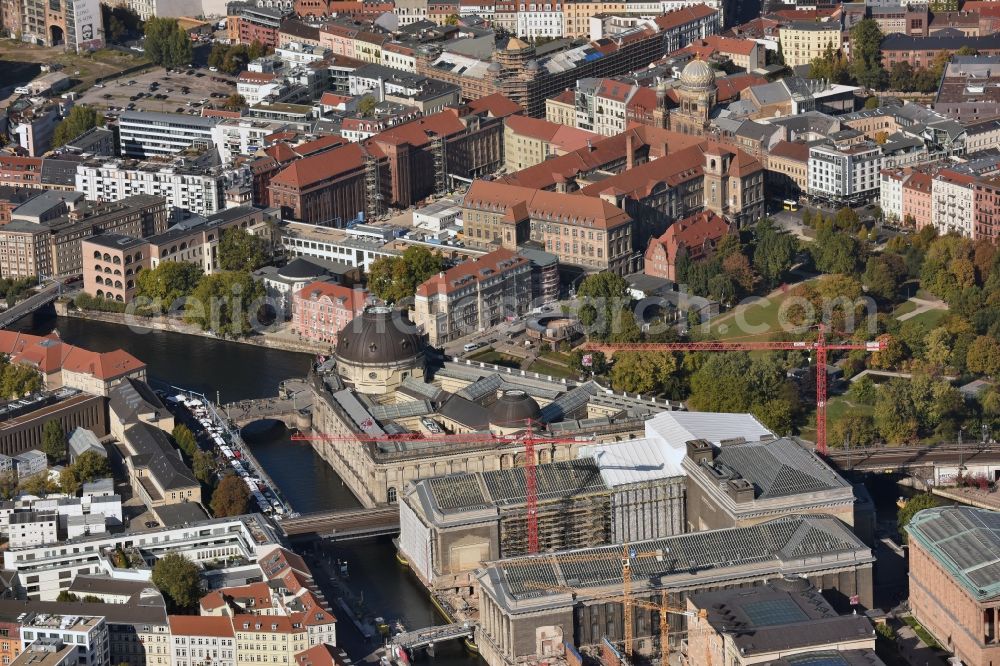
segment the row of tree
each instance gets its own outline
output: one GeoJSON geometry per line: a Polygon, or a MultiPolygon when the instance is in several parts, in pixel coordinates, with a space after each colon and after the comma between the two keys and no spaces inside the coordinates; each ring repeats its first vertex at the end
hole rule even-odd
{"type": "Polygon", "coordinates": [[[192,44],[189,35],[179,25],[177,19],[156,17],[151,17],[143,26],[145,38],[144,43],[145,55],[155,64],[169,68],[183,68],[191,65],[193,53],[192,44]]]}
{"type": "Polygon", "coordinates": [[[209,67],[215,67],[223,72],[234,75],[245,69],[248,63],[270,53],[272,49],[256,40],[249,45],[245,44],[236,44],[228,45],[217,42],[213,45],[208,58],[209,67]]]}
{"type": "MultiPolygon", "coordinates": [[[[853,83],[872,90],[886,90],[930,93],[937,90],[943,70],[950,58],[950,53],[941,52],[928,67],[914,68],[907,62],[894,63],[888,72],[882,62],[881,45],[884,35],[875,20],[865,18],[850,29],[851,59],[847,59],[842,51],[829,44],[823,55],[816,58],[810,63],[809,77],[829,80],[835,83],[848,84],[853,83]]],[[[957,51],[957,55],[976,55],[978,51],[966,45],[957,51]]]]}

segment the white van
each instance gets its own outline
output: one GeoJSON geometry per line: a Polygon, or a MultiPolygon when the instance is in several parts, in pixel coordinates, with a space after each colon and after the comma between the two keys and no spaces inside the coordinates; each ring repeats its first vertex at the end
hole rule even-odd
{"type": "Polygon", "coordinates": [[[484,343],[466,343],[463,348],[466,353],[476,350],[482,347],[484,343]]]}

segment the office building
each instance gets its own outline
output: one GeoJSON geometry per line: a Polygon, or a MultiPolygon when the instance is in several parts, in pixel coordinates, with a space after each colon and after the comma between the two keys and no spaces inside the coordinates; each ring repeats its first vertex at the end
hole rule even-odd
{"type": "Polygon", "coordinates": [[[189,148],[193,145],[209,147],[213,145],[213,129],[218,122],[216,118],[174,113],[166,113],[147,111],[124,111],[119,118],[119,137],[120,149],[122,157],[143,159],[155,156],[164,156],[177,154],[189,148]]]}

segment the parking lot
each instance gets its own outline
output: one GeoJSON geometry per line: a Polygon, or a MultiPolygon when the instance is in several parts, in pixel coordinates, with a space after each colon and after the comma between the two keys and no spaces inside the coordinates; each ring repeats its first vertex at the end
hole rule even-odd
{"type": "Polygon", "coordinates": [[[81,95],[79,103],[92,105],[98,108],[121,111],[133,104],[135,110],[190,113],[194,115],[201,115],[201,101],[206,99],[209,106],[220,106],[227,97],[236,92],[235,79],[226,75],[202,69],[168,72],[160,67],[149,72],[107,81],[91,88],[81,95]]]}

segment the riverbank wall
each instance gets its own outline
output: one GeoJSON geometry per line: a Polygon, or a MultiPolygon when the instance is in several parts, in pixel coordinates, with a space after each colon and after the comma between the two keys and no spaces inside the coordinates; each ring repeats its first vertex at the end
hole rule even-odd
{"type": "Polygon", "coordinates": [[[88,320],[100,321],[129,327],[134,330],[154,330],[215,339],[223,339],[229,342],[285,351],[312,354],[330,354],[330,345],[295,339],[288,335],[256,334],[240,339],[223,338],[177,320],[164,317],[139,317],[122,313],[81,310],[73,307],[67,307],[57,304],[56,311],[58,315],[88,320]]]}

